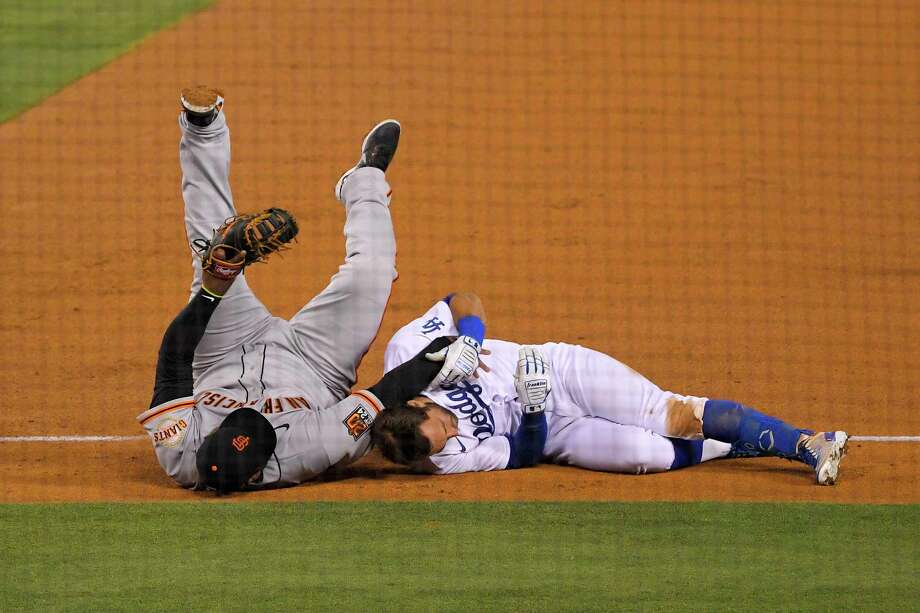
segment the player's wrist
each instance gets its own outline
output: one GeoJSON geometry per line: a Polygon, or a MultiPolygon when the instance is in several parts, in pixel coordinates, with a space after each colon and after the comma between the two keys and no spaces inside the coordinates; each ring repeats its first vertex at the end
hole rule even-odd
{"type": "Polygon", "coordinates": [[[484,341],[485,333],[485,324],[480,318],[474,315],[467,315],[457,321],[457,329],[460,335],[468,337],[476,341],[477,348],[481,347],[484,341]]]}
{"type": "Polygon", "coordinates": [[[212,288],[210,289],[203,284],[201,290],[202,293],[213,298],[218,299],[223,298],[225,292],[220,292],[212,288]]]}
{"type": "Polygon", "coordinates": [[[481,343],[471,336],[465,335],[461,335],[458,339],[461,343],[469,347],[475,351],[477,355],[481,350],[481,343]]]}
{"type": "Polygon", "coordinates": [[[202,291],[215,298],[222,298],[230,288],[236,278],[224,279],[212,275],[205,271],[202,278],[202,291]]]}

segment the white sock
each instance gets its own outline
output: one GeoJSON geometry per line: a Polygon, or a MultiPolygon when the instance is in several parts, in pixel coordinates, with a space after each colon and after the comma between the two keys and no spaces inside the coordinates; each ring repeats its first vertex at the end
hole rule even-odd
{"type": "Polygon", "coordinates": [[[701,458],[701,462],[706,462],[706,461],[727,456],[732,448],[731,444],[711,439],[704,439],[702,449],[701,458]]]}

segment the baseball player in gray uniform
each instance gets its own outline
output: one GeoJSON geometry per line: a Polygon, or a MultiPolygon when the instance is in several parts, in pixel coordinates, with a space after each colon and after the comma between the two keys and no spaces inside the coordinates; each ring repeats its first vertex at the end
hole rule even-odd
{"type": "Polygon", "coordinates": [[[639,474],[672,470],[720,457],[778,456],[810,465],[820,485],[834,485],[846,448],[847,434],[841,431],[815,432],[798,428],[735,402],[682,395],[663,390],[638,373],[609,356],[587,348],[561,343],[526,346],[499,340],[485,340],[485,313],[480,299],[471,293],[456,293],[434,304],[428,311],[399,330],[390,341],[385,352],[385,371],[398,367],[435,338],[444,335],[457,339],[428,358],[444,361],[443,368],[422,395],[384,413],[372,426],[373,440],[390,460],[437,474],[517,468],[543,461],[574,465],[595,470],[639,474]]]}
{"type": "Polygon", "coordinates": [[[367,429],[386,404],[427,384],[440,365],[416,384],[405,386],[408,379],[351,393],[358,365],[378,331],[394,279],[396,246],[390,212],[390,189],[384,174],[397,149],[401,125],[392,119],[379,123],[365,137],[359,162],[340,177],[334,195],[345,206],[345,260],[326,288],[289,320],[273,317],[250,289],[240,271],[244,254],[220,251],[224,266],[202,268],[201,253],[214,248],[215,229],[236,213],[229,184],[230,140],[221,91],[206,87],[183,89],[180,99],[180,157],[187,238],[193,254],[194,275],[189,303],[167,330],[160,353],[154,399],[138,419],[149,434],[161,466],[181,487],[229,490],[292,485],[310,479],[330,467],[359,458],[368,449],[367,429]]]}

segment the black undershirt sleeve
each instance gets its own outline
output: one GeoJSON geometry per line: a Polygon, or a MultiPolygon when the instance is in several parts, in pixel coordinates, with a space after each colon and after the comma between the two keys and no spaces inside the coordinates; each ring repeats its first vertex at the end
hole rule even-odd
{"type": "Polygon", "coordinates": [[[381,380],[369,389],[381,402],[385,408],[391,408],[407,401],[417,396],[427,387],[442,368],[443,362],[431,362],[424,357],[426,353],[436,352],[451,344],[454,339],[447,337],[439,337],[431,342],[414,357],[385,374],[381,380]]]}
{"type": "Polygon", "coordinates": [[[166,330],[159,350],[154,391],[151,403],[151,408],[167,401],[192,395],[193,389],[192,363],[195,350],[201,339],[208,323],[221,300],[201,290],[196,295],[175,318],[166,330]]]}

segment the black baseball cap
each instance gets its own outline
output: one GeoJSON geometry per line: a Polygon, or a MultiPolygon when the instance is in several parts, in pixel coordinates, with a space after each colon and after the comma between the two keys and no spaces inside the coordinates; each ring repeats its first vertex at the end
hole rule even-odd
{"type": "Polygon", "coordinates": [[[199,486],[215,489],[220,493],[241,490],[252,476],[266,465],[274,450],[277,442],[276,433],[268,420],[259,412],[251,408],[242,408],[234,411],[227,416],[218,428],[206,437],[197,452],[196,460],[199,477],[199,486]]]}

